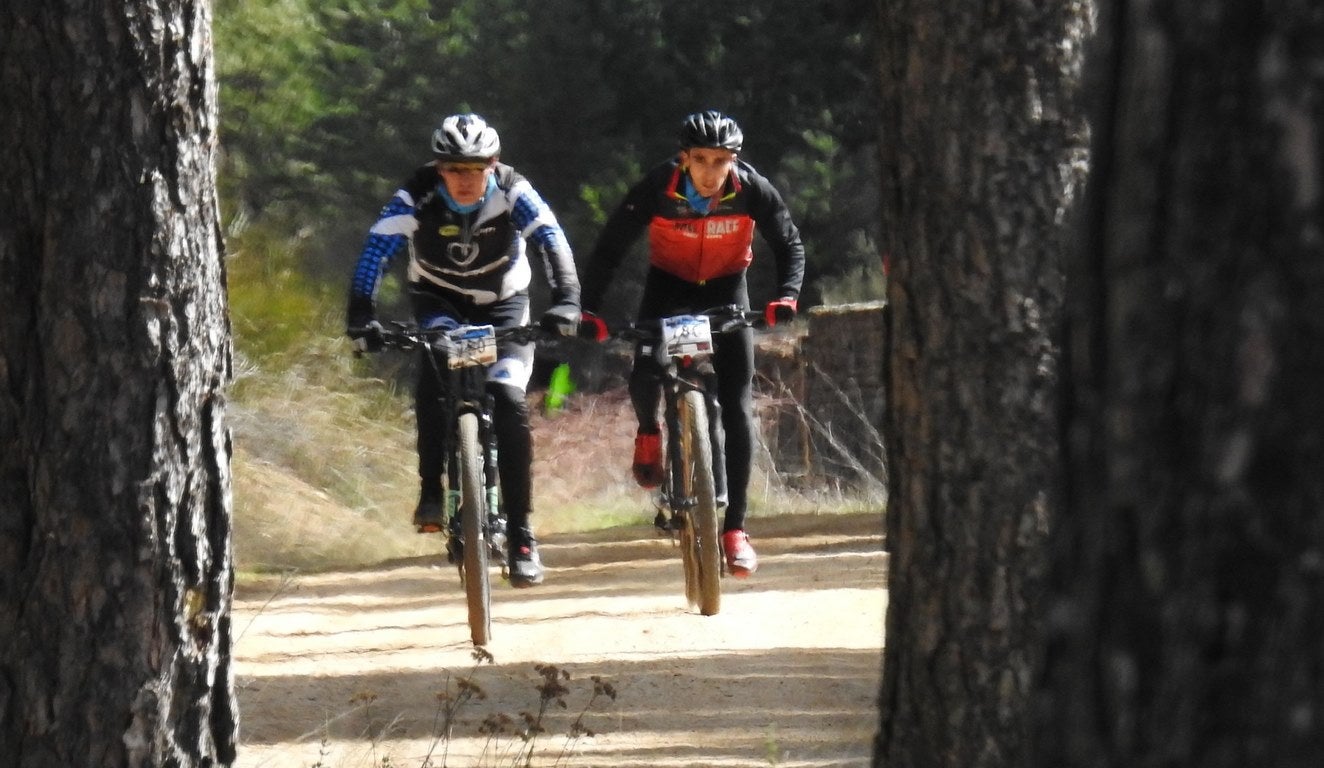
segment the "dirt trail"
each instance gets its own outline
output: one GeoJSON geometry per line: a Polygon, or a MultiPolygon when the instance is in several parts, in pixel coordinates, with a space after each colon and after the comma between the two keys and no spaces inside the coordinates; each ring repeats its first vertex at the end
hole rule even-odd
{"type": "MultiPolygon", "coordinates": [[[[722,612],[702,618],[684,606],[678,553],[648,526],[546,538],[541,549],[550,574],[545,585],[527,591],[494,584],[492,657],[472,674],[487,696],[460,709],[451,739],[435,746],[433,766],[510,766],[512,752],[501,756],[477,729],[488,715],[538,710],[538,663],[551,663],[570,674],[567,710],[555,710],[534,747],[534,766],[867,766],[875,725],[886,597],[881,515],[780,516],[750,520],[761,570],[748,581],[725,580],[722,612]],[[617,700],[599,699],[583,720],[597,737],[576,741],[564,755],[570,724],[590,697],[594,674],[615,686],[617,700]]],[[[433,742],[439,693],[474,668],[458,577],[442,559],[359,572],[301,576],[282,584],[275,579],[241,589],[235,603],[236,656],[242,721],[239,766],[358,768],[364,766],[421,767],[433,742]]],[[[494,748],[514,746],[505,735],[494,748]]]]}

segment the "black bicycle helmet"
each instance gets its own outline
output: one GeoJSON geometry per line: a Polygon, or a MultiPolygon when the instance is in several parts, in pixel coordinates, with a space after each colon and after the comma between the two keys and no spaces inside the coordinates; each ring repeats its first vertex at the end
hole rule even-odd
{"type": "Polygon", "coordinates": [[[692,114],[684,120],[680,134],[680,145],[682,149],[699,148],[720,148],[737,152],[742,148],[743,134],[735,120],[715,110],[709,110],[692,114]]]}
{"type": "Polygon", "coordinates": [[[489,126],[483,118],[473,113],[447,116],[432,134],[432,148],[434,155],[438,160],[453,161],[485,161],[496,157],[500,151],[500,141],[496,130],[489,126]]]}

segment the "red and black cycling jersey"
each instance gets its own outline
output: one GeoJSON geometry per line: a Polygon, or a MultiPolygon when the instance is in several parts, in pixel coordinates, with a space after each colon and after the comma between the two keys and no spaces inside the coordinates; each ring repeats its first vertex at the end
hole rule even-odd
{"type": "Polygon", "coordinates": [[[757,229],[775,254],[780,296],[798,298],[804,273],[804,250],[798,231],[781,196],[766,178],[744,161],[737,160],[721,192],[709,201],[708,211],[698,212],[685,195],[686,173],[677,157],[654,168],[628,192],[624,201],[608,220],[583,273],[583,307],[596,312],[614,271],[644,229],[648,230],[650,266],[688,283],[702,285],[713,279],[742,274],[752,262],[752,239],[757,229]]]}

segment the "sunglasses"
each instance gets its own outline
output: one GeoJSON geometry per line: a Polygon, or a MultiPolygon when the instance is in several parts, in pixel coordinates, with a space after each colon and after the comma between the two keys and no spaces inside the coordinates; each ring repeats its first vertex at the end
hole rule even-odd
{"type": "Polygon", "coordinates": [[[457,175],[475,173],[480,173],[490,168],[489,164],[481,163],[467,163],[463,164],[457,163],[448,163],[440,166],[440,170],[444,173],[457,175]]]}

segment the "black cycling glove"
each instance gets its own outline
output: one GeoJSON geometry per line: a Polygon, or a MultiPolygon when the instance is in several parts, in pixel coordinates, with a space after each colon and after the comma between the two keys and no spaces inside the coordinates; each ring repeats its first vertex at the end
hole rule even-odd
{"type": "Polygon", "coordinates": [[[580,309],[573,304],[563,303],[551,307],[541,316],[540,325],[543,329],[561,336],[575,336],[577,332],[580,318],[580,309]]]}

